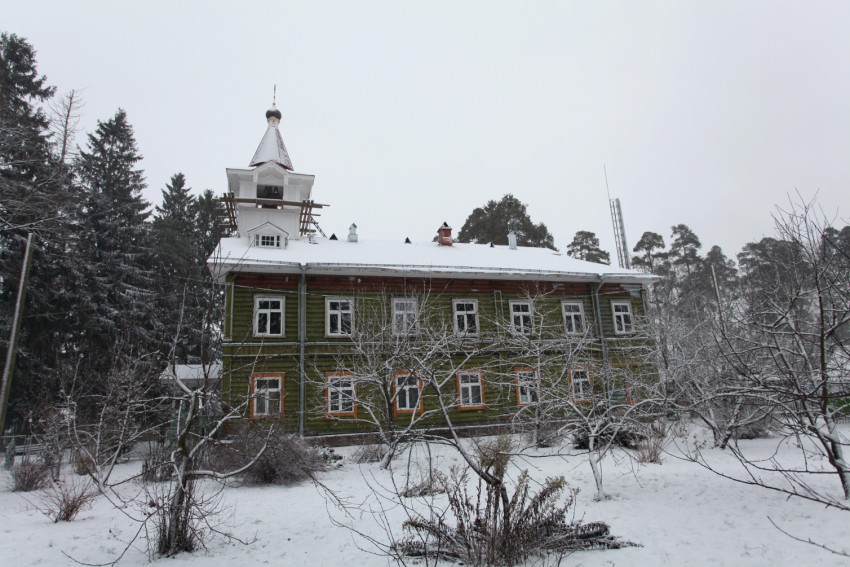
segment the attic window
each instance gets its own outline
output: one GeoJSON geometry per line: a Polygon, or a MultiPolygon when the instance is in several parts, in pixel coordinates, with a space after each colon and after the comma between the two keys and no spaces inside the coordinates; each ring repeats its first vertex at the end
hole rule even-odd
{"type": "Polygon", "coordinates": [[[254,237],[254,246],[261,247],[280,248],[280,235],[262,234],[256,234],[254,237]]]}

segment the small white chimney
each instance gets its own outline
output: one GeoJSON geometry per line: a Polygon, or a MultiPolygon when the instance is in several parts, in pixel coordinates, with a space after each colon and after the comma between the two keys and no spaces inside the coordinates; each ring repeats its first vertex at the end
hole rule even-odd
{"type": "Polygon", "coordinates": [[[349,228],[348,242],[358,242],[357,228],[356,224],[352,223],[352,224],[349,228]]]}
{"type": "Polygon", "coordinates": [[[509,249],[514,250],[518,249],[517,248],[517,239],[516,234],[513,230],[508,233],[507,238],[508,236],[508,241],[509,249]]]}

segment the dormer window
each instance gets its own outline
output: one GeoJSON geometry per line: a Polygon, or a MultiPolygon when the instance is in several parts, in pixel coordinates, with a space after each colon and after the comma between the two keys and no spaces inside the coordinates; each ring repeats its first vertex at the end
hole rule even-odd
{"type": "Polygon", "coordinates": [[[256,234],[254,237],[254,245],[258,247],[280,248],[280,235],[260,234],[256,234]]]}
{"type": "Polygon", "coordinates": [[[271,223],[267,222],[248,231],[247,232],[248,239],[252,246],[266,248],[286,248],[288,244],[288,233],[271,223]]]}

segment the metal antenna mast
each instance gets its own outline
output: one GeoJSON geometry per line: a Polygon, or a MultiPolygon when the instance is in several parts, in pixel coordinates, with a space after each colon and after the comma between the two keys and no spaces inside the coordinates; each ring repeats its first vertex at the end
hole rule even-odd
{"type": "Polygon", "coordinates": [[[607,167],[603,164],[606,186],[612,218],[619,268],[631,269],[631,264],[626,241],[624,223],[620,202],[618,198],[611,199],[607,173],[607,167]]]}

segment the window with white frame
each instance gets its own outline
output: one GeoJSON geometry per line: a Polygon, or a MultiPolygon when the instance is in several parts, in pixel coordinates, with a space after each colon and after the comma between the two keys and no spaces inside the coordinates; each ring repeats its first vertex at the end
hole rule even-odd
{"type": "Polygon", "coordinates": [[[353,329],[353,303],[351,299],[347,298],[336,298],[330,297],[326,299],[326,335],[332,337],[351,336],[353,329]]]}
{"type": "Polygon", "coordinates": [[[453,304],[455,332],[462,335],[478,335],[478,317],[477,300],[454,300],[453,304]]]}
{"type": "Polygon", "coordinates": [[[284,312],[285,298],[277,296],[257,296],[254,301],[254,335],[263,337],[266,336],[284,336],[284,312]]]}
{"type": "Polygon", "coordinates": [[[412,412],[420,410],[420,379],[414,374],[399,374],[395,376],[396,396],[396,402],[395,407],[397,412],[412,412]]]}
{"type": "Polygon", "coordinates": [[[458,379],[459,401],[460,409],[476,409],[484,407],[482,376],[481,371],[467,371],[458,373],[458,379]]]}
{"type": "Polygon", "coordinates": [[[537,390],[537,374],[532,370],[518,370],[516,373],[517,405],[526,405],[534,403],[538,401],[537,390]]]}
{"type": "Polygon", "coordinates": [[[566,301],[562,303],[562,309],[563,313],[565,330],[567,334],[578,334],[584,332],[584,321],[583,308],[581,302],[570,302],[566,301]]]}
{"type": "Polygon", "coordinates": [[[529,301],[510,301],[509,305],[511,314],[511,329],[513,333],[528,335],[532,333],[533,327],[533,318],[532,303],[529,301]]]}
{"type": "Polygon", "coordinates": [[[327,383],[327,411],[329,415],[354,415],[355,411],[355,394],[352,374],[330,373],[326,375],[327,383]]]}
{"type": "Polygon", "coordinates": [[[280,235],[270,234],[255,234],[254,237],[254,245],[258,247],[265,247],[280,248],[280,235]]]}
{"type": "Polygon", "coordinates": [[[282,396],[283,374],[256,374],[252,376],[252,404],[253,408],[252,415],[255,417],[276,417],[281,415],[282,411],[282,396]]]}
{"type": "Polygon", "coordinates": [[[590,401],[592,393],[592,388],[588,369],[584,368],[571,369],[571,380],[573,399],[578,402],[585,402],[590,401]]]}
{"type": "Polygon", "coordinates": [[[612,310],[614,321],[614,328],[615,334],[627,334],[633,332],[633,321],[631,307],[631,303],[614,301],[612,304],[612,310]]]}
{"type": "Polygon", "coordinates": [[[392,298],[393,316],[393,333],[396,335],[414,335],[418,333],[418,309],[416,299],[400,298],[392,298]]]}

